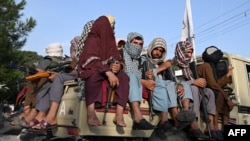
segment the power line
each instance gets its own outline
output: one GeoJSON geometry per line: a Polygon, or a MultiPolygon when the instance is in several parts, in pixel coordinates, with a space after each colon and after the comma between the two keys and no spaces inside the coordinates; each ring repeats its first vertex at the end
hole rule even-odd
{"type": "MultiPolygon", "coordinates": [[[[221,22],[205,29],[195,34],[195,37],[197,37],[196,44],[199,43],[206,41],[218,36],[234,30],[239,28],[245,25],[249,24],[248,20],[244,21],[241,20],[245,20],[242,18],[248,18],[249,13],[250,9],[247,9],[233,16],[228,18],[221,22]],[[222,26],[220,25],[223,25],[224,29],[220,31],[217,31],[218,28],[222,26]],[[235,23],[236,22],[238,23],[235,23]]],[[[199,26],[195,29],[198,29],[218,20],[219,18],[224,17],[230,13],[231,13],[237,9],[241,8],[241,7],[246,5],[246,4],[250,3],[250,1],[248,1],[241,4],[230,10],[224,14],[213,19],[200,26],[199,26]]],[[[176,43],[177,38],[180,38],[180,35],[170,39],[173,40],[175,39],[174,43],[172,43],[170,42],[169,46],[172,47],[174,47],[176,43]]]]}
{"type": "Polygon", "coordinates": [[[208,33],[215,30],[216,28],[224,24],[224,25],[227,24],[231,24],[231,23],[236,21],[237,23],[237,19],[238,20],[243,17],[244,19],[245,15],[244,14],[250,11],[250,9],[248,9],[240,13],[225,20],[217,24],[212,26],[212,27],[207,28],[204,30],[196,34],[196,36],[201,34],[204,33],[208,33]]]}
{"type": "Polygon", "coordinates": [[[199,38],[196,40],[196,44],[198,44],[209,40],[214,38],[218,36],[232,31],[239,28],[244,26],[250,23],[250,19],[247,20],[243,22],[239,22],[225,29],[224,29],[221,31],[214,32],[213,34],[207,35],[207,36],[203,38],[199,38]]]}
{"type": "Polygon", "coordinates": [[[197,27],[197,29],[198,29],[206,25],[208,25],[208,24],[218,20],[218,19],[230,14],[231,13],[237,9],[242,7],[243,6],[244,6],[248,3],[250,3],[250,1],[246,1],[248,2],[245,2],[230,10],[226,12],[222,15],[215,18],[209,21],[204,24],[197,27]]]}
{"type": "Polygon", "coordinates": [[[197,34],[196,35],[196,39],[199,39],[195,41],[197,42],[196,43],[200,41],[201,39],[205,40],[203,39],[209,39],[209,35],[210,37],[214,35],[215,35],[220,32],[220,35],[225,33],[222,32],[226,30],[225,29],[229,30],[227,31],[234,30],[234,28],[240,28],[241,26],[244,22],[247,23],[246,21],[250,20],[248,19],[244,19],[246,18],[245,14],[246,15],[250,13],[250,10],[246,10],[249,12],[242,12],[242,13],[225,20],[222,22],[203,31],[197,34]],[[223,30],[218,32],[218,28],[216,28],[220,25],[223,25],[224,29],[223,30]]]}

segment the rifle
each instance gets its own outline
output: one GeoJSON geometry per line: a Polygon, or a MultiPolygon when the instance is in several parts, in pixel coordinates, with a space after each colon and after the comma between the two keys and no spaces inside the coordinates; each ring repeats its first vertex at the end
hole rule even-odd
{"type": "MultiPolygon", "coordinates": [[[[179,81],[176,77],[173,71],[172,67],[171,67],[166,70],[168,70],[170,75],[170,79],[175,82],[176,82],[176,86],[179,85],[181,85],[179,81]]],[[[183,109],[183,107],[181,99],[178,95],[177,98],[177,100],[179,105],[181,109],[182,111],[183,109]]]]}
{"type": "Polygon", "coordinates": [[[19,70],[24,72],[28,74],[30,75],[24,78],[26,79],[22,79],[23,82],[23,80],[30,81],[40,78],[45,78],[50,76],[52,70],[53,71],[58,72],[62,71],[68,73],[72,71],[74,69],[68,64],[71,64],[71,61],[63,61],[49,66],[47,66],[49,67],[45,69],[47,70],[43,72],[39,72],[34,68],[22,66],[17,66],[11,63],[8,66],[8,68],[13,69],[19,69],[19,70]]]}
{"type": "MultiPolygon", "coordinates": [[[[142,78],[144,79],[151,80],[146,76],[146,72],[150,70],[150,68],[151,68],[148,60],[147,60],[143,62],[142,67],[143,67],[142,72],[142,78]]],[[[149,90],[148,89],[149,95],[149,99],[148,103],[149,101],[150,113],[149,112],[151,119],[150,120],[152,121],[155,115],[153,111],[153,102],[152,104],[153,91],[149,90]]]]}
{"type": "Polygon", "coordinates": [[[70,66],[71,62],[72,61],[63,61],[58,63],[57,63],[53,65],[48,66],[46,69],[46,70],[58,72],[62,71],[68,73],[74,69],[70,66]]]}
{"type": "Polygon", "coordinates": [[[68,73],[74,68],[71,68],[71,66],[67,65],[71,63],[70,61],[64,61],[66,62],[61,62],[54,65],[49,66],[46,70],[47,71],[38,72],[32,75],[30,75],[26,77],[25,78],[26,81],[31,81],[41,78],[46,78],[50,76],[52,71],[58,72],[61,71],[68,73]]]}
{"type": "Polygon", "coordinates": [[[29,67],[21,66],[17,66],[17,70],[18,69],[21,71],[25,72],[27,74],[32,75],[37,73],[38,71],[36,69],[29,67]]]}
{"type": "Polygon", "coordinates": [[[25,73],[26,74],[32,75],[38,72],[37,71],[37,70],[31,67],[24,67],[26,66],[16,65],[12,63],[14,62],[11,62],[9,63],[7,68],[10,69],[17,69],[25,73]]]}
{"type": "MultiPolygon", "coordinates": [[[[211,128],[210,130],[209,124],[210,120],[208,118],[208,114],[206,106],[207,105],[205,99],[205,95],[203,89],[204,88],[198,87],[199,91],[200,94],[202,99],[201,100],[203,112],[203,114],[208,130],[209,135],[210,139],[212,137],[211,132],[211,128]]],[[[193,70],[193,74],[195,79],[198,79],[199,77],[197,69],[197,66],[195,61],[194,60],[191,64],[190,62],[191,70],[193,70]]]]}
{"type": "Polygon", "coordinates": [[[104,114],[103,121],[102,120],[103,125],[106,125],[106,115],[110,106],[112,106],[112,101],[111,103],[112,99],[112,93],[114,89],[113,90],[113,86],[112,88],[108,83],[108,99],[105,106],[104,114]]]}
{"type": "MultiPolygon", "coordinates": [[[[113,96],[112,95],[114,89],[115,88],[110,86],[112,85],[108,84],[108,97],[107,101],[105,105],[104,114],[102,124],[105,125],[106,125],[106,115],[110,106],[112,106],[112,100],[113,96]]],[[[109,65],[113,65],[111,64],[116,63],[116,60],[113,58],[109,60],[108,63],[109,65]]]]}

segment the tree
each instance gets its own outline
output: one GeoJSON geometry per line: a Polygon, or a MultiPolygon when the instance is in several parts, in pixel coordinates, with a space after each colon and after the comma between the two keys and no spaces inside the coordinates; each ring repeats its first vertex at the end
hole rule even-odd
{"type": "Polygon", "coordinates": [[[38,62],[39,62],[44,58],[35,52],[27,51],[16,51],[16,55],[15,59],[11,60],[6,66],[0,69],[0,72],[1,84],[6,84],[8,88],[4,88],[0,89],[0,101],[7,100],[11,103],[13,103],[15,100],[16,96],[26,83],[25,78],[28,74],[29,75],[27,71],[30,68],[34,69],[38,62]],[[2,80],[6,80],[7,81],[2,81],[2,80]]]}
{"type": "MultiPolygon", "coordinates": [[[[23,13],[20,12],[24,9],[26,4],[26,0],[22,0],[18,3],[16,3],[16,0],[0,0],[0,63],[1,61],[0,68],[0,85],[5,84],[14,80],[22,79],[24,74],[20,71],[16,70],[11,70],[7,67],[11,62],[17,65],[24,65],[31,66],[42,57],[36,54],[38,53],[32,52],[24,52],[19,50],[25,45],[28,35],[36,25],[36,21],[32,17],[28,18],[24,21],[21,20],[23,13]],[[28,57],[33,56],[30,58],[28,57]]],[[[0,89],[0,101],[4,95],[8,95],[8,97],[12,97],[12,96],[17,94],[15,89],[0,89]]]]}

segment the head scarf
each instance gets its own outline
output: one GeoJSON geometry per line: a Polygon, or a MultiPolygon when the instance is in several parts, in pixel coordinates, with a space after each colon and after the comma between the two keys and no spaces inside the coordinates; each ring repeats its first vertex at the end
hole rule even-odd
{"type": "Polygon", "coordinates": [[[167,48],[166,41],[162,38],[155,38],[149,45],[147,49],[147,56],[149,60],[153,65],[157,65],[162,62],[164,62],[164,60],[166,57],[167,48]],[[164,49],[164,51],[161,57],[162,58],[153,59],[152,55],[152,51],[156,48],[157,48],[160,47],[164,49]]]}
{"type": "Polygon", "coordinates": [[[142,48],[138,47],[139,46],[130,42],[136,37],[141,37],[143,42],[144,42],[143,40],[143,36],[140,34],[136,32],[130,32],[127,37],[127,43],[125,45],[125,49],[130,56],[131,58],[135,59],[139,58],[142,51],[142,48]]]}
{"type": "Polygon", "coordinates": [[[136,37],[141,37],[143,42],[143,36],[140,34],[136,32],[132,32],[130,33],[129,33],[127,37],[127,41],[125,45],[124,52],[125,67],[125,72],[131,72],[136,74],[139,80],[141,77],[141,72],[138,68],[139,64],[138,57],[139,59],[142,50],[143,49],[137,46],[139,45],[136,45],[130,42],[136,37]]]}
{"type": "Polygon", "coordinates": [[[105,65],[101,62],[107,61],[109,58],[113,58],[118,61],[122,61],[122,59],[117,49],[114,34],[114,32],[106,16],[101,16],[97,19],[96,19],[93,25],[91,30],[88,35],[86,40],[84,43],[84,50],[80,55],[78,63],[79,64],[77,65],[82,67],[78,67],[79,76],[83,78],[86,78],[92,75],[94,69],[99,69],[102,71],[106,71],[110,70],[109,65],[105,65]]]}
{"type": "Polygon", "coordinates": [[[112,28],[114,27],[115,23],[115,17],[111,15],[106,15],[106,16],[108,19],[110,23],[112,28]]]}
{"type": "Polygon", "coordinates": [[[81,37],[80,36],[76,36],[71,40],[70,53],[70,57],[73,59],[77,58],[76,57],[76,52],[78,43],[81,37]]]}
{"type": "Polygon", "coordinates": [[[216,63],[220,61],[223,56],[223,52],[221,50],[214,46],[209,46],[211,47],[207,47],[203,53],[202,56],[203,60],[206,62],[216,63]]]}
{"type": "Polygon", "coordinates": [[[188,80],[192,80],[193,79],[193,75],[189,65],[191,62],[192,57],[188,57],[187,58],[186,53],[188,50],[193,50],[193,46],[192,43],[191,43],[187,41],[181,41],[179,42],[178,42],[176,46],[175,53],[174,62],[180,67],[181,67],[185,78],[188,80]]]}

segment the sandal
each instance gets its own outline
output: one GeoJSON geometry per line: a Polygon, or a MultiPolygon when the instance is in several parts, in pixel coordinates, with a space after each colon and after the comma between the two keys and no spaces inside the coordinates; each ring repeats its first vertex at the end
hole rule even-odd
{"type": "Polygon", "coordinates": [[[44,120],[42,120],[39,125],[38,123],[37,125],[32,127],[33,131],[47,131],[45,130],[51,129],[57,127],[57,124],[51,124],[44,120]]]}
{"type": "Polygon", "coordinates": [[[41,123],[40,122],[40,121],[35,118],[33,118],[29,123],[30,128],[31,127],[34,126],[41,123]]]}

